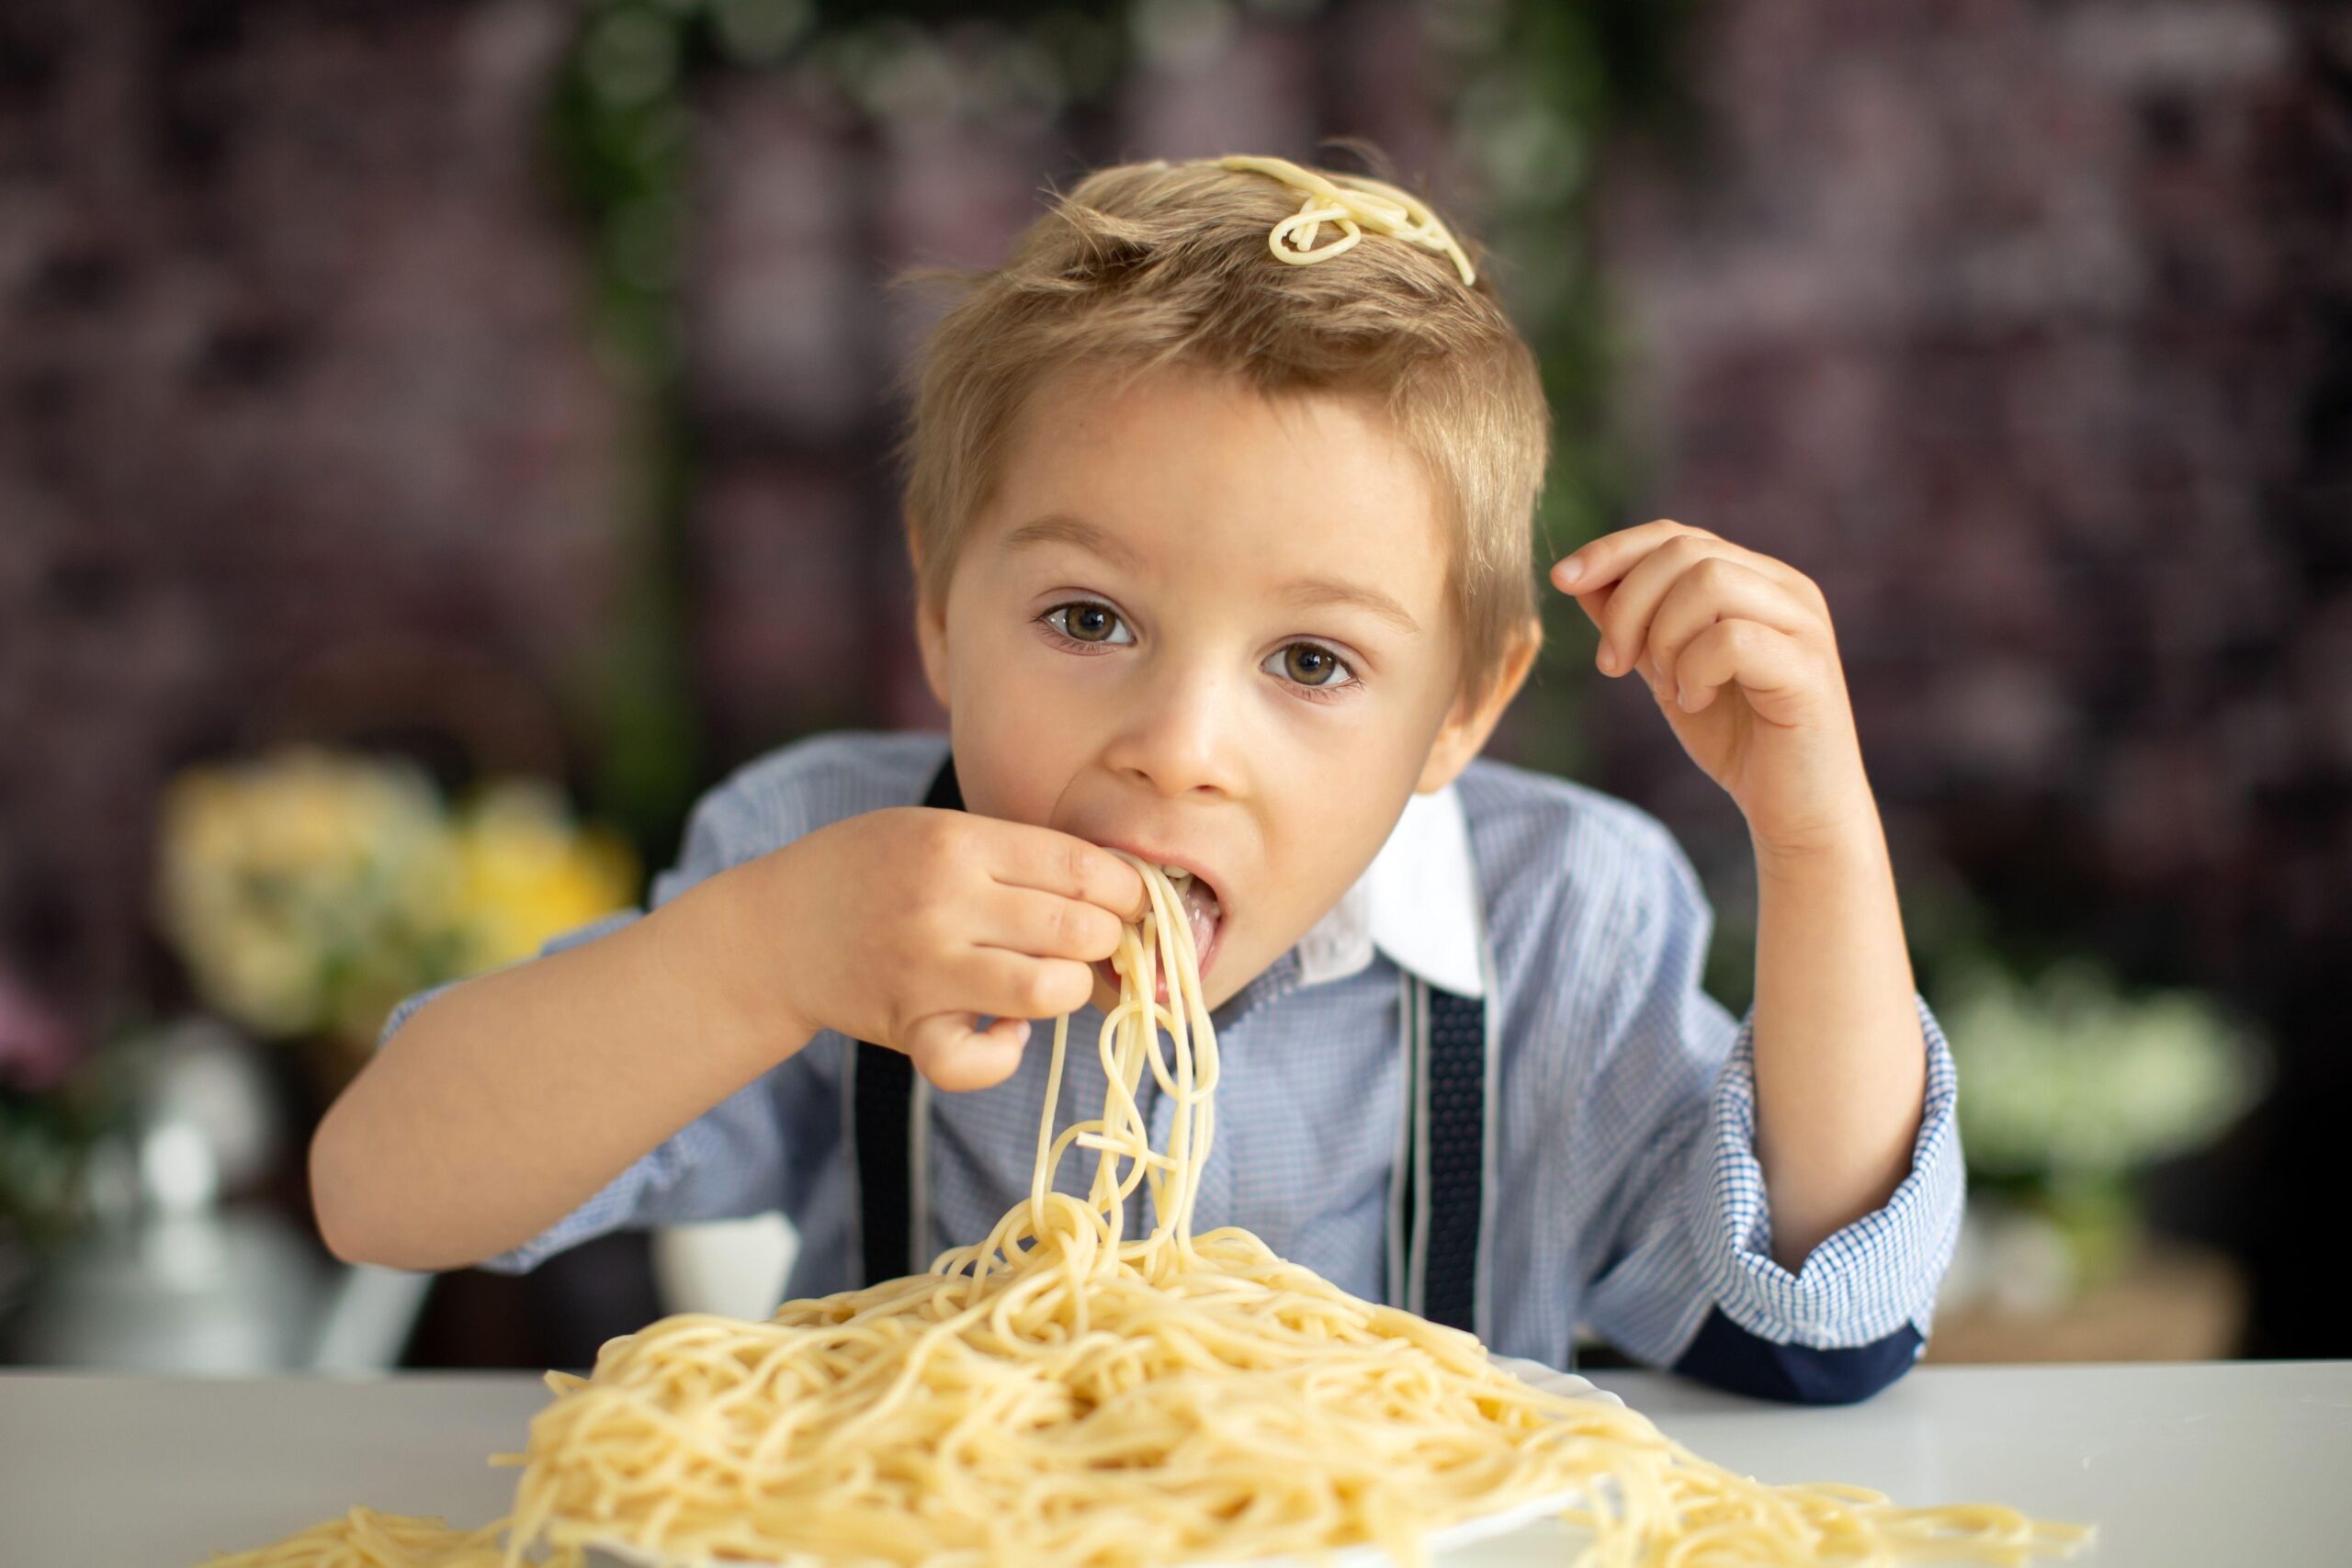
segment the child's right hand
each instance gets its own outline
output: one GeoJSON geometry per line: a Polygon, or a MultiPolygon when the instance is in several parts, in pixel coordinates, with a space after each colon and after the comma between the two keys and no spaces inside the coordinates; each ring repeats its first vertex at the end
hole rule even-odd
{"type": "Polygon", "coordinates": [[[1064,832],[959,811],[902,807],[849,817],[723,874],[736,880],[736,931],[724,944],[727,988],[749,1010],[745,1021],[765,1037],[787,1029],[792,1050],[823,1029],[903,1051],[928,1080],[946,1090],[978,1089],[1001,1082],[1016,1068],[1034,1018],[1057,1017],[1088,1002],[1094,987],[1093,962],[1115,953],[1125,922],[1141,918],[1148,902],[1140,874],[1112,852],[1064,832]]]}

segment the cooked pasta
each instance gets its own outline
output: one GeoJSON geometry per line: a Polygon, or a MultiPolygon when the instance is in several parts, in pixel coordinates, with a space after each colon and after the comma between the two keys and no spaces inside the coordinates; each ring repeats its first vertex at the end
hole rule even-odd
{"type": "Polygon", "coordinates": [[[1363,176],[1321,173],[1277,157],[1234,154],[1216,161],[1222,169],[1264,175],[1307,193],[1300,210],[1269,231],[1269,248],[1275,258],[1293,265],[1313,265],[1340,255],[1360,243],[1364,228],[1443,255],[1453,262],[1464,285],[1475,285],[1476,272],[1465,252],[1442,220],[1427,205],[1394,185],[1363,176]],[[1317,244],[1323,225],[1332,225],[1336,237],[1317,244]]]}
{"type": "MultiPolygon", "coordinates": [[[[500,1538],[506,1527],[504,1519],[471,1532],[450,1528],[440,1518],[386,1515],[356,1506],[342,1517],[322,1523],[261,1550],[208,1560],[207,1568],[500,1568],[510,1560],[500,1538]]],[[[575,1550],[560,1550],[548,1556],[547,1568],[583,1568],[584,1557],[575,1550]]]]}
{"type": "MultiPolygon", "coordinates": [[[[1859,1488],[1764,1485],[1695,1458],[1631,1410],[1538,1390],[1495,1364],[1474,1337],[1347,1294],[1236,1228],[1193,1234],[1193,1205],[1213,1138],[1218,1060],[1188,922],[1169,877],[1138,860],[1152,908],[1114,958],[1122,990],[1096,1041],[1108,1082],[1101,1114],[1055,1133],[1069,1023],[1057,1021],[1030,1191],[979,1244],[947,1251],[926,1274],[786,1306],[763,1324],[686,1314],[607,1343],[589,1378],[548,1373],[556,1398],[532,1422],[512,1515],[507,1563],[545,1544],[565,1562],[592,1544],[664,1566],[730,1562],[978,1568],[1129,1568],[1246,1561],[1371,1543],[1414,1565],[1433,1531],[1531,1503],[1549,1503],[1587,1531],[1586,1568],[1951,1561],[2012,1564],[2069,1551],[2088,1533],[1988,1506],[1905,1510],[1859,1488]],[[1053,1172],[1073,1147],[1098,1156],[1087,1200],[1054,1190],[1053,1172]],[[1146,1071],[1173,1105],[1166,1149],[1154,1150],[1138,1093],[1146,1071]],[[1128,1199],[1149,1197],[1150,1228],[1127,1235],[1128,1199]]],[[[424,1559],[260,1555],[231,1560],[239,1568],[292,1568],[424,1559]]]]}

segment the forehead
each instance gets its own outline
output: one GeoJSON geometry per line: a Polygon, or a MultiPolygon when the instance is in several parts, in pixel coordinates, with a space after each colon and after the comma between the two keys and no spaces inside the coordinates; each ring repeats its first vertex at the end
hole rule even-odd
{"type": "Polygon", "coordinates": [[[1049,543],[1082,547],[1137,574],[1216,576],[1229,583],[1332,577],[1381,590],[1426,627],[1434,626],[1445,580],[1449,542],[1426,467],[1368,398],[1309,392],[1266,396],[1230,376],[1174,368],[1119,380],[1101,373],[1064,373],[1037,389],[1014,431],[973,545],[987,550],[1049,543]]]}

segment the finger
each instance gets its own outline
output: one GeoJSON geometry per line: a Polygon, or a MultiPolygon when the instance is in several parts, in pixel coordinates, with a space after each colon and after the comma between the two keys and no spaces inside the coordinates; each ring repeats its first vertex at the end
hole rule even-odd
{"type": "Polygon", "coordinates": [[[1769,723],[1792,727],[1806,719],[1816,683],[1804,645],[1793,636],[1755,621],[1736,619],[1719,622],[1694,637],[1680,656],[1676,702],[1687,712],[1698,714],[1713,705],[1724,689],[1736,684],[1758,717],[1769,723]]]}
{"type": "Polygon", "coordinates": [[[998,1017],[985,1029],[978,1028],[978,1015],[944,1011],[918,1020],[908,1035],[904,1047],[917,1071],[941,1089],[959,1092],[992,1087],[1004,1081],[1016,1070],[1033,1026],[1026,1018],[998,1017]]]}
{"type": "Polygon", "coordinates": [[[994,947],[982,946],[970,949],[961,959],[950,964],[945,977],[954,990],[938,1004],[989,1014],[1035,1019],[1057,1017],[1078,1010],[1092,998],[1095,972],[1090,964],[1065,958],[1041,958],[994,947]]]}
{"type": "Polygon", "coordinates": [[[1613,586],[1572,595],[1573,601],[1597,630],[1600,627],[1607,605],[1615,591],[1613,586]]]}
{"type": "Polygon", "coordinates": [[[1690,641],[1711,626],[1731,619],[1753,620],[1799,637],[1810,626],[1807,610],[1786,587],[1740,560],[1711,556],[1697,562],[1674,581],[1653,614],[1646,633],[1642,664],[1664,701],[1676,697],[1679,660],[1690,641]]]}
{"type": "Polygon", "coordinates": [[[1009,886],[1023,886],[1092,904],[1130,923],[1140,920],[1149,907],[1139,871],[1114,852],[1069,833],[1023,824],[1003,823],[989,863],[995,879],[1009,886]]]}
{"type": "Polygon", "coordinates": [[[1064,958],[1088,962],[1114,954],[1126,926],[1120,918],[1099,905],[1027,887],[999,886],[984,901],[976,940],[981,945],[1042,957],[1064,958]]]}
{"type": "Polygon", "coordinates": [[[1795,597],[1826,616],[1827,608],[1817,584],[1801,571],[1776,558],[1752,550],[1702,529],[1667,519],[1602,536],[1555,562],[1550,574],[1555,585],[1572,594],[1589,616],[1607,600],[1595,597],[1630,571],[1640,560],[1673,536],[1693,536],[1715,541],[1712,553],[1736,559],[1788,588],[1795,597]]]}
{"type": "Polygon", "coordinates": [[[1605,674],[1621,675],[1635,669],[1645,656],[1648,629],[1656,611],[1679,580],[1713,554],[1721,542],[1709,536],[1687,533],[1668,537],[1638,560],[1617,583],[1599,619],[1601,638],[1595,663],[1605,674]]]}
{"type": "Polygon", "coordinates": [[[1713,538],[1712,534],[1668,518],[1606,534],[1578,548],[1555,564],[1549,576],[1555,586],[1580,598],[1615,582],[1643,558],[1672,538],[1687,534],[1713,538]]]}

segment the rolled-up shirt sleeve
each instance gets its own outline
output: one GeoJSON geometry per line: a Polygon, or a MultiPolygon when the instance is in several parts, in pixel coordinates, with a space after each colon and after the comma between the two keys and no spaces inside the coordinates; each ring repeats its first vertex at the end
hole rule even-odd
{"type": "Polygon", "coordinates": [[[1964,1200],[1964,1170],[1956,1120],[1956,1070],[1933,1012],[1920,999],[1917,1004],[1927,1054],[1926,1093],[1909,1170],[1884,1204],[1826,1237],[1792,1273],[1772,1258],[1770,1219],[1763,1173],[1756,1153],[1757,1116],[1752,1013],[1741,1027],[1712,1096],[1712,1134],[1691,1173],[1691,1224],[1710,1297],[1737,1326],[1769,1342],[1822,1348],[1852,1347],[1883,1339],[1908,1325],[1926,1337],[1937,1289],[1956,1245],[1964,1200]]]}
{"type": "MultiPolygon", "coordinates": [[[[820,1053],[811,1049],[794,1055],[696,1118],[615,1175],[605,1187],[549,1227],[514,1248],[481,1260],[478,1267],[496,1272],[522,1273],[559,1252],[611,1231],[741,1216],[780,1208],[793,1213],[808,1173],[839,1135],[839,1120],[819,1082],[820,1053]],[[786,1159],[788,1142],[803,1157],[786,1159]]],[[[776,820],[776,803],[729,782],[702,797],[690,818],[679,862],[655,877],[646,909],[657,908],[706,879],[797,836],[806,824],[776,820]]],[[[538,957],[588,944],[628,927],[647,911],[628,908],[545,942],[538,957]]],[[[379,1048],[422,1009],[463,981],[452,981],[405,998],[390,1013],[379,1035],[379,1048]]],[[[649,1055],[681,1048],[679,1041],[651,1041],[649,1055]]]]}
{"type": "Polygon", "coordinates": [[[1830,1402],[1864,1397],[1909,1367],[1926,1340],[1937,1289],[1955,1247],[1965,1193],[1952,1058],[1931,1011],[1918,1003],[1927,1083],[1910,1169],[1883,1205],[1826,1237],[1793,1271],[1772,1258],[1770,1201],[1756,1151],[1757,1107],[1752,1018],[1736,1022],[1698,986],[1713,918],[1688,863],[1659,833],[1611,917],[1623,931],[1610,984],[1597,989],[1574,1029],[1591,1047],[1577,1093],[1589,1099],[1580,1123],[1588,1155],[1603,1162],[1606,1197],[1592,1214],[1580,1304],[1583,1322],[1630,1355],[1726,1386],[1779,1398],[1830,1402]]]}

